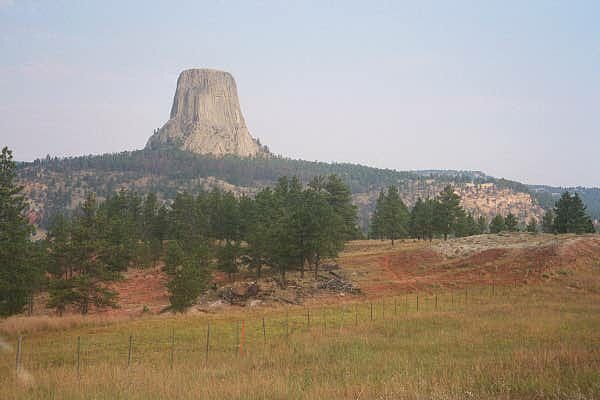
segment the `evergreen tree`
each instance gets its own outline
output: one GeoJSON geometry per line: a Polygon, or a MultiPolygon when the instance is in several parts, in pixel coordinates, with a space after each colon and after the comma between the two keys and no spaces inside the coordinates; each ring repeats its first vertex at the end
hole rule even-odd
{"type": "Polygon", "coordinates": [[[177,267],[183,265],[185,258],[185,254],[182,248],[177,241],[169,241],[166,246],[165,262],[164,271],[170,276],[174,275],[177,267]]]}
{"type": "Polygon", "coordinates": [[[505,218],[505,224],[506,230],[510,231],[508,232],[513,232],[517,231],[518,221],[517,219],[513,214],[509,212],[505,218]]]}
{"type": "Polygon", "coordinates": [[[103,251],[98,253],[96,257],[101,257],[108,270],[115,272],[124,271],[136,259],[139,239],[142,233],[141,212],[141,199],[136,195],[121,189],[116,195],[108,197],[105,202],[99,204],[95,216],[94,229],[98,243],[103,245],[103,251]]]}
{"type": "Polygon", "coordinates": [[[385,197],[383,208],[380,212],[381,218],[382,230],[384,237],[390,239],[393,246],[395,239],[408,236],[409,213],[407,208],[400,197],[398,189],[396,186],[390,186],[385,197]]]}
{"type": "Polygon", "coordinates": [[[499,233],[506,230],[506,227],[504,218],[499,214],[497,214],[491,221],[489,227],[490,233],[499,233]]]}
{"type": "Polygon", "coordinates": [[[57,307],[60,311],[64,309],[65,301],[75,305],[82,314],[87,314],[91,305],[98,307],[116,306],[116,293],[108,288],[107,284],[119,276],[105,261],[111,257],[106,254],[112,251],[113,247],[107,243],[99,225],[98,207],[94,194],[88,194],[84,202],[80,207],[71,227],[70,259],[76,267],[65,284],[51,283],[51,296],[48,305],[57,307]]]}
{"type": "Polygon", "coordinates": [[[458,237],[463,237],[470,236],[478,234],[478,225],[471,213],[465,213],[463,209],[461,208],[458,213],[457,219],[455,227],[455,235],[458,237]]]}
{"type": "Polygon", "coordinates": [[[591,233],[595,232],[591,219],[586,213],[586,208],[578,194],[576,192],[572,195],[567,191],[565,191],[556,203],[554,210],[555,215],[554,222],[554,230],[558,233],[575,233],[579,234],[584,233],[591,233]]]}
{"type": "Polygon", "coordinates": [[[35,287],[34,283],[39,282],[42,271],[29,263],[32,250],[29,238],[33,231],[25,215],[27,205],[24,198],[21,194],[22,187],[16,184],[16,165],[13,159],[12,152],[4,146],[0,158],[0,292],[0,316],[5,316],[20,313],[32,298],[35,287]]]}
{"type": "Polygon", "coordinates": [[[385,191],[382,189],[379,194],[378,199],[377,197],[375,208],[372,214],[370,227],[369,231],[371,238],[380,239],[384,239],[384,216],[383,214],[386,200],[385,191]]]}
{"type": "MultiPolygon", "coordinates": [[[[319,267],[322,259],[326,257],[336,257],[342,249],[346,239],[355,235],[357,231],[355,223],[355,219],[349,218],[346,212],[347,208],[338,206],[341,204],[331,200],[331,193],[326,193],[309,189],[304,192],[304,202],[306,206],[304,216],[307,235],[306,239],[306,261],[314,263],[314,275],[317,280],[319,267]],[[354,224],[350,228],[349,223],[354,224]]],[[[352,207],[351,210],[356,211],[352,207]]]]}
{"type": "Polygon", "coordinates": [[[456,224],[461,212],[460,202],[460,198],[454,191],[451,186],[446,186],[438,197],[439,206],[437,208],[437,225],[440,232],[444,237],[444,240],[447,240],[448,235],[455,230],[456,224]]]}
{"type": "Polygon", "coordinates": [[[424,201],[419,198],[411,211],[409,226],[410,228],[411,236],[416,238],[425,240],[426,239],[432,240],[437,231],[435,216],[439,205],[436,199],[427,199],[424,201]]]}
{"type": "Polygon", "coordinates": [[[227,273],[230,280],[233,280],[233,274],[238,273],[238,259],[240,250],[239,245],[233,242],[226,241],[224,245],[219,247],[217,253],[217,268],[223,272],[227,273]]]}
{"type": "Polygon", "coordinates": [[[198,297],[206,287],[209,277],[207,264],[199,261],[198,259],[194,260],[187,258],[179,265],[175,267],[171,280],[167,284],[167,288],[169,292],[169,299],[172,311],[182,312],[189,307],[194,304],[198,297]]]}
{"type": "Polygon", "coordinates": [[[295,177],[290,180],[286,177],[279,178],[279,180],[274,192],[274,213],[271,228],[269,231],[269,258],[271,265],[279,271],[280,275],[281,284],[285,286],[286,282],[285,274],[288,269],[300,267],[304,261],[305,253],[302,246],[302,233],[299,229],[300,225],[299,210],[300,203],[302,202],[301,194],[302,190],[299,180],[295,177]]]}
{"type": "Polygon", "coordinates": [[[340,235],[339,240],[344,241],[354,239],[358,236],[359,228],[358,230],[357,208],[352,201],[351,189],[344,183],[340,177],[334,174],[329,176],[324,187],[328,195],[326,200],[332,208],[334,213],[338,216],[340,222],[335,231],[340,235]]]}
{"type": "Polygon", "coordinates": [[[419,239],[425,239],[425,223],[426,225],[425,216],[425,202],[419,197],[412,208],[410,213],[409,226],[409,232],[411,237],[419,239]]]}
{"type": "Polygon", "coordinates": [[[223,239],[227,241],[238,241],[240,238],[240,215],[239,204],[232,192],[224,192],[221,197],[221,205],[220,209],[221,215],[221,221],[220,234],[215,238],[219,239],[223,239]]]}
{"type": "Polygon", "coordinates": [[[273,191],[269,188],[265,188],[257,194],[246,211],[245,217],[248,222],[247,234],[244,236],[247,243],[246,253],[242,258],[249,268],[256,271],[258,279],[260,278],[263,265],[272,265],[271,256],[271,245],[268,241],[272,239],[272,229],[279,214],[276,209],[276,205],[273,191]]]}
{"type": "MultiPolygon", "coordinates": [[[[204,245],[207,238],[206,234],[209,223],[202,207],[198,206],[198,202],[190,193],[178,193],[171,207],[169,214],[170,238],[177,241],[187,255],[194,252],[196,247],[204,245]]],[[[215,229],[221,229],[215,221],[215,229]]],[[[222,237],[221,230],[217,234],[222,237]]],[[[220,204],[220,192],[218,192],[219,200],[220,204]]]]}
{"type": "Polygon", "coordinates": [[[62,278],[65,280],[72,278],[73,274],[72,250],[71,245],[71,229],[70,222],[63,214],[56,214],[52,220],[49,227],[46,238],[48,246],[51,250],[48,260],[47,272],[56,278],[62,278]]]}

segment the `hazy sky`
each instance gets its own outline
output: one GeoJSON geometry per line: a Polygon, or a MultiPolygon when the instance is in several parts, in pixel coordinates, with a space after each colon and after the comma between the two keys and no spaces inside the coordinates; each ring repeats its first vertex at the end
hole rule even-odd
{"type": "Polygon", "coordinates": [[[0,145],[10,145],[19,161],[50,155],[74,155],[142,148],[153,130],[167,121],[179,71],[195,66],[229,70],[236,79],[242,107],[250,132],[277,153],[306,160],[346,161],[397,169],[472,169],[529,183],[600,186],[600,1],[564,1],[330,2],[130,1],[36,1],[0,0],[0,145]]]}

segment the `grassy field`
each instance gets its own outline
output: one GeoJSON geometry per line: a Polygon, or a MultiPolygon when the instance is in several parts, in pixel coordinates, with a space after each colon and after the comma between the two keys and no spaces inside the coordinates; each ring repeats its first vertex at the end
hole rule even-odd
{"type": "Polygon", "coordinates": [[[0,399],[67,399],[196,399],[200,398],[277,399],[349,398],[354,399],[546,399],[600,399],[600,264],[587,262],[556,273],[551,279],[531,285],[483,285],[453,290],[443,289],[375,298],[370,295],[340,304],[249,309],[205,315],[125,317],[12,318],[0,324],[0,399]],[[23,336],[20,373],[15,372],[17,337],[23,336]],[[210,336],[207,355],[207,330],[210,322],[210,336]],[[77,356],[78,338],[80,342],[79,362],[77,356]],[[130,362],[128,343],[132,341],[130,362]]]}

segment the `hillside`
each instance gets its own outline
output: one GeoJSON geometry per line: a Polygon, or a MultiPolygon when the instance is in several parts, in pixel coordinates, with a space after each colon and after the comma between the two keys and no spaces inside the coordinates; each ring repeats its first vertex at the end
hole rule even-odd
{"type": "Polygon", "coordinates": [[[230,155],[222,157],[194,154],[171,148],[165,148],[158,150],[141,150],[121,153],[63,158],[47,158],[19,165],[19,176],[28,198],[32,199],[31,220],[45,227],[51,214],[74,209],[88,191],[96,192],[101,197],[120,189],[124,188],[142,193],[155,192],[164,200],[172,199],[179,190],[194,193],[214,187],[218,187],[238,193],[253,194],[261,187],[273,184],[281,176],[299,176],[306,184],[313,176],[335,174],[342,177],[350,187],[359,210],[361,225],[364,230],[380,189],[392,185],[397,185],[405,202],[410,206],[419,198],[434,197],[445,185],[452,184],[463,200],[463,206],[477,216],[484,215],[490,218],[497,213],[505,214],[511,212],[524,221],[531,216],[540,218],[544,211],[525,185],[516,182],[490,177],[480,172],[466,171],[401,171],[374,168],[355,164],[314,162],[277,157],[259,158],[243,158],[230,155]]]}

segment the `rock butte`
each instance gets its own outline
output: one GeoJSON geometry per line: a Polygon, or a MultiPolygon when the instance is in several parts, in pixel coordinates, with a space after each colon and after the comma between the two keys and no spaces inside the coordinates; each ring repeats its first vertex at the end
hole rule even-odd
{"type": "Polygon", "coordinates": [[[243,157],[251,157],[266,152],[250,134],[247,128],[240,108],[235,80],[229,72],[207,69],[190,69],[182,72],[179,77],[169,120],[149,139],[146,148],[153,149],[165,146],[174,146],[183,150],[199,154],[211,154],[217,156],[231,154],[243,157]]]}

